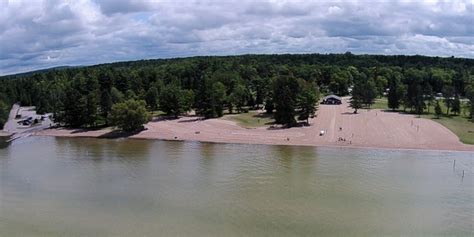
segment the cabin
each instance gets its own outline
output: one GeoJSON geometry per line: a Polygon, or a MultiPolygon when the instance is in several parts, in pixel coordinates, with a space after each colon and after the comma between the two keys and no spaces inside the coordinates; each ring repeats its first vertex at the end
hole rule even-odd
{"type": "Polygon", "coordinates": [[[338,105],[342,103],[342,101],[341,97],[339,97],[335,95],[331,95],[324,97],[322,103],[323,104],[338,105]]]}

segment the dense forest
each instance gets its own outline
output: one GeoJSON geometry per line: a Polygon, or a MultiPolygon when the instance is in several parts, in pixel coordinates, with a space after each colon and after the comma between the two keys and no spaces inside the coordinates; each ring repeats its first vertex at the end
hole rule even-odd
{"type": "Polygon", "coordinates": [[[388,97],[388,106],[394,110],[400,109],[421,114],[427,107],[439,102],[435,97],[443,97],[443,101],[448,109],[446,113],[459,113],[459,102],[462,98],[469,100],[471,119],[474,112],[474,59],[408,56],[356,55],[346,53],[340,54],[243,55],[239,56],[214,56],[122,62],[83,67],[63,68],[0,77],[0,126],[4,121],[10,105],[17,102],[23,105],[35,105],[40,113],[49,112],[54,113],[54,119],[63,126],[78,127],[93,127],[120,123],[120,119],[145,121],[150,118],[132,113],[138,111],[160,111],[175,117],[190,111],[207,118],[220,117],[225,113],[239,113],[258,108],[264,108],[269,113],[273,113],[276,123],[291,126],[314,115],[320,94],[352,95],[351,106],[355,109],[370,106],[376,98],[384,95],[388,97]]]}

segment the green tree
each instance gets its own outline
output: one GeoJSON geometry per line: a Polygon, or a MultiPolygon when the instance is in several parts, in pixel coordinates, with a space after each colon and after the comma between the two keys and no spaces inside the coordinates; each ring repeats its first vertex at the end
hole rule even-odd
{"type": "Polygon", "coordinates": [[[220,82],[217,82],[213,84],[212,89],[213,93],[212,94],[212,99],[213,103],[212,107],[214,107],[214,111],[216,112],[216,116],[218,117],[222,117],[223,116],[224,104],[226,100],[226,88],[224,84],[220,82]]]}
{"type": "Polygon", "coordinates": [[[470,119],[473,119],[474,117],[474,85],[471,85],[466,88],[466,96],[469,100],[469,110],[470,114],[469,115],[470,119]]]}
{"type": "Polygon", "coordinates": [[[441,105],[440,107],[439,101],[436,101],[435,112],[436,117],[439,119],[442,114],[441,105]]]}
{"type": "Polygon", "coordinates": [[[335,72],[331,74],[331,79],[329,85],[329,90],[334,94],[341,95],[346,95],[350,84],[352,82],[352,78],[351,74],[347,71],[345,70],[341,70],[337,69],[336,72],[335,72]]]}
{"type": "Polygon", "coordinates": [[[295,77],[283,75],[285,76],[278,76],[274,82],[274,90],[273,95],[279,95],[274,98],[275,108],[275,112],[274,116],[276,124],[282,124],[288,126],[292,126],[296,124],[295,115],[296,117],[296,110],[295,112],[297,106],[296,102],[297,96],[299,92],[299,84],[295,77]]]}
{"type": "Polygon", "coordinates": [[[108,113],[109,113],[113,104],[112,98],[111,95],[111,91],[113,83],[113,77],[110,73],[106,71],[107,72],[101,72],[99,76],[99,91],[100,89],[99,96],[99,109],[100,113],[99,113],[103,120],[107,122],[108,113]]]}
{"type": "Polygon", "coordinates": [[[160,105],[160,109],[164,112],[169,115],[171,115],[177,118],[179,115],[185,112],[185,103],[186,97],[185,99],[184,91],[177,85],[173,83],[167,85],[163,88],[161,93],[159,97],[160,105]]]}
{"type": "Polygon", "coordinates": [[[129,91],[128,89],[125,93],[125,99],[129,100],[131,99],[138,100],[138,96],[137,95],[134,91],[129,89],[129,91]]]}
{"type": "Polygon", "coordinates": [[[85,98],[81,95],[79,91],[71,87],[66,87],[65,94],[61,101],[61,109],[56,113],[54,117],[56,122],[63,125],[70,127],[80,127],[87,123],[84,115],[84,111],[87,111],[87,102],[85,98]]]}
{"type": "Polygon", "coordinates": [[[101,91],[100,98],[100,105],[99,103],[101,114],[105,120],[106,119],[107,119],[109,113],[113,104],[110,90],[103,90],[105,91],[101,91]]]}
{"type": "Polygon", "coordinates": [[[221,117],[223,114],[224,104],[226,101],[226,88],[224,84],[220,82],[214,82],[209,78],[205,77],[199,84],[195,95],[195,99],[196,113],[206,118],[221,117]]]}
{"type": "Polygon", "coordinates": [[[267,98],[265,100],[265,112],[268,114],[274,113],[273,112],[275,108],[273,100],[271,96],[267,96],[267,98]]]}
{"type": "Polygon", "coordinates": [[[145,101],[139,100],[129,99],[125,101],[114,105],[113,104],[110,114],[110,124],[124,131],[129,132],[136,131],[144,126],[142,125],[146,123],[150,120],[150,118],[146,110],[146,105],[145,101]]]}
{"type": "Polygon", "coordinates": [[[82,98],[84,99],[85,97],[86,109],[84,115],[84,124],[90,126],[96,126],[97,119],[98,115],[99,97],[96,91],[91,92],[82,98]]]}
{"type": "Polygon", "coordinates": [[[421,115],[422,114],[425,107],[426,107],[424,102],[423,91],[422,86],[421,85],[417,85],[416,90],[414,101],[414,105],[415,111],[418,115],[421,115]]]}
{"type": "Polygon", "coordinates": [[[454,94],[454,89],[453,87],[448,85],[443,88],[443,95],[445,99],[444,100],[445,104],[447,108],[446,114],[449,115],[450,109],[453,103],[454,99],[453,100],[454,94]]]}
{"type": "Polygon", "coordinates": [[[432,86],[430,84],[426,84],[424,87],[424,99],[426,103],[427,107],[427,112],[430,113],[430,107],[433,106],[434,101],[435,99],[433,93],[432,86]]]}
{"type": "Polygon", "coordinates": [[[125,97],[123,93],[119,91],[116,87],[112,87],[110,92],[111,96],[111,98],[112,104],[116,104],[124,101],[125,97]]]}
{"type": "Polygon", "coordinates": [[[366,106],[370,107],[374,102],[378,92],[377,93],[377,88],[375,83],[373,79],[371,78],[365,83],[364,84],[364,89],[362,93],[363,97],[363,101],[366,106]]]}
{"type": "Polygon", "coordinates": [[[153,111],[157,110],[158,109],[159,101],[159,92],[157,88],[153,86],[147,90],[145,97],[145,100],[149,108],[153,111]]]}
{"type": "Polygon", "coordinates": [[[181,105],[182,109],[184,112],[188,112],[188,111],[192,110],[192,108],[194,101],[194,92],[191,90],[182,90],[182,96],[181,105]]]}
{"type": "Polygon", "coordinates": [[[414,108],[417,113],[421,112],[419,110],[423,107],[422,104],[424,104],[423,91],[420,86],[423,84],[423,79],[425,75],[424,71],[413,68],[411,68],[406,71],[405,76],[405,82],[407,85],[407,92],[404,101],[404,106],[409,108],[412,113],[414,108]]]}
{"type": "Polygon", "coordinates": [[[305,85],[301,91],[298,96],[298,109],[299,107],[298,116],[298,120],[306,120],[306,123],[309,124],[309,118],[313,118],[317,110],[317,104],[319,100],[319,89],[316,85],[312,84],[308,84],[310,85],[305,85]]]}
{"type": "Polygon", "coordinates": [[[351,94],[352,94],[350,101],[350,107],[354,109],[354,113],[358,113],[358,109],[362,108],[362,107],[364,100],[364,90],[363,85],[361,81],[357,80],[354,84],[351,94]]]}
{"type": "Polygon", "coordinates": [[[388,107],[392,109],[394,111],[400,107],[400,104],[402,99],[404,95],[404,87],[399,78],[394,76],[389,82],[389,90],[387,95],[388,103],[388,107]]]}
{"type": "Polygon", "coordinates": [[[9,109],[6,103],[0,100],[0,130],[2,129],[8,118],[9,114],[9,109]]]}
{"type": "Polygon", "coordinates": [[[243,106],[245,106],[247,102],[249,95],[248,91],[243,84],[237,84],[239,85],[235,86],[233,91],[229,97],[229,104],[235,104],[238,114],[239,113],[243,112],[242,111],[243,106]]]}
{"type": "Polygon", "coordinates": [[[461,105],[460,101],[459,96],[456,95],[452,103],[452,107],[451,110],[455,115],[459,114],[461,109],[461,105]]]}

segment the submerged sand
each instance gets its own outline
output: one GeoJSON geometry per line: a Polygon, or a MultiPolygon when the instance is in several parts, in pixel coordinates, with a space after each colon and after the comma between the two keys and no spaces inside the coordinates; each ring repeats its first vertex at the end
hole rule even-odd
{"type": "MultiPolygon", "coordinates": [[[[183,117],[178,119],[153,121],[145,125],[146,130],[129,137],[140,139],[151,139],[182,140],[227,143],[265,144],[278,145],[332,146],[404,149],[456,150],[463,151],[474,151],[474,145],[463,144],[455,134],[445,127],[438,123],[429,119],[417,118],[416,116],[382,111],[377,109],[369,110],[360,110],[358,114],[354,114],[352,109],[348,107],[347,99],[340,105],[319,105],[318,116],[310,120],[310,126],[285,129],[267,126],[251,129],[242,127],[232,121],[221,119],[213,119],[203,120],[198,117],[183,117]],[[322,129],[326,132],[324,136],[319,136],[322,129]]],[[[67,129],[49,129],[37,133],[36,135],[71,137],[103,137],[110,133],[111,129],[106,129],[94,131],[82,131],[67,129]]]]}

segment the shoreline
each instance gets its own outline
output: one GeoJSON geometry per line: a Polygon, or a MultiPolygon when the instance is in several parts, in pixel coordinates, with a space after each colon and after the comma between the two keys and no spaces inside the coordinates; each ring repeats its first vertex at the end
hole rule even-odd
{"type": "Polygon", "coordinates": [[[268,125],[254,128],[245,128],[230,120],[226,117],[202,120],[204,119],[194,116],[188,116],[175,119],[156,119],[144,125],[146,129],[136,134],[117,133],[110,128],[95,130],[56,128],[43,130],[33,133],[33,135],[63,137],[110,138],[125,137],[135,139],[148,139],[178,141],[193,141],[219,143],[277,145],[307,146],[320,147],[337,147],[352,148],[426,150],[455,151],[466,151],[474,152],[474,145],[463,144],[455,134],[447,128],[438,123],[431,120],[410,115],[387,112],[375,109],[369,110],[362,110],[355,115],[345,99],[342,105],[320,105],[317,117],[310,119],[310,126],[286,128],[273,127],[268,125]],[[319,135],[322,130],[326,131],[324,135],[319,135]]]}
{"type": "Polygon", "coordinates": [[[128,139],[139,140],[158,141],[181,142],[197,142],[201,143],[224,144],[249,145],[256,145],[279,146],[305,147],[326,148],[356,149],[390,150],[388,151],[422,151],[445,152],[474,152],[474,150],[469,150],[441,149],[437,149],[422,147],[415,148],[399,147],[385,147],[346,145],[315,144],[294,144],[272,143],[259,143],[239,142],[217,141],[198,140],[180,139],[155,138],[145,137],[136,137],[132,136],[126,137],[102,137],[90,135],[69,136],[67,135],[55,135],[49,134],[37,133],[32,135],[36,137],[47,137],[62,138],[73,139],[77,138],[92,139],[104,139],[109,140],[128,139]]]}

